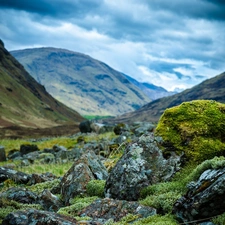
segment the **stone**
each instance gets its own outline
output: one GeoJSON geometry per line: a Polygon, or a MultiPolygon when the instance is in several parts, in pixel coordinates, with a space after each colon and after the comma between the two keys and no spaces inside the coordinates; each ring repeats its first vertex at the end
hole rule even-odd
{"type": "Polygon", "coordinates": [[[5,148],[2,146],[0,146],[0,162],[6,161],[6,157],[5,148]]]}
{"type": "Polygon", "coordinates": [[[0,167],[0,183],[6,181],[4,180],[10,179],[14,181],[16,183],[23,184],[27,184],[30,180],[31,176],[28,174],[21,172],[5,167],[0,167]]]}
{"type": "Polygon", "coordinates": [[[66,205],[68,205],[71,198],[73,198],[78,195],[82,195],[87,192],[86,191],[86,186],[90,180],[99,179],[106,179],[108,176],[107,170],[98,158],[94,153],[95,152],[91,151],[81,156],[82,157],[76,160],[75,161],[73,165],[69,170],[63,177],[61,183],[61,193],[63,197],[63,199],[66,205]]]}
{"type": "Polygon", "coordinates": [[[221,214],[225,212],[225,200],[224,202],[225,194],[225,168],[221,168],[217,169],[208,169],[202,173],[197,182],[191,182],[188,186],[189,189],[187,193],[179,199],[178,199],[173,208],[173,212],[179,220],[185,223],[190,221],[197,220],[201,220],[213,217],[221,214]]]}
{"type": "Polygon", "coordinates": [[[20,148],[20,153],[23,155],[25,155],[32,152],[39,151],[38,147],[36,146],[38,145],[23,144],[25,145],[21,145],[20,148]]]}
{"type": "Polygon", "coordinates": [[[51,224],[56,225],[72,225],[79,224],[76,219],[75,219],[71,217],[58,214],[51,212],[38,210],[30,209],[31,210],[13,212],[7,215],[5,219],[2,221],[2,225],[26,225],[30,224],[35,225],[47,225],[51,224]]]}
{"type": "Polygon", "coordinates": [[[33,192],[32,192],[25,188],[15,187],[11,188],[10,188],[6,191],[0,194],[0,198],[5,198],[7,199],[16,201],[20,203],[27,204],[36,204],[38,199],[38,196],[33,192]]]}
{"type": "Polygon", "coordinates": [[[96,200],[91,204],[82,210],[77,214],[80,216],[88,216],[93,218],[94,219],[100,218],[106,221],[112,218],[114,222],[116,222],[120,220],[120,219],[128,214],[139,215],[141,219],[150,216],[156,215],[156,209],[155,209],[151,207],[141,205],[137,202],[131,202],[123,200],[117,200],[106,198],[104,199],[98,199],[96,200]]]}
{"type": "Polygon", "coordinates": [[[62,206],[63,208],[63,204],[62,202],[57,196],[52,194],[49,190],[45,189],[40,195],[39,198],[39,202],[43,208],[43,209],[48,211],[57,212],[62,206]]]}
{"type": "Polygon", "coordinates": [[[82,121],[79,125],[79,128],[81,133],[88,133],[92,132],[91,126],[91,122],[88,120],[84,120],[86,121],[82,121]]]}
{"type": "Polygon", "coordinates": [[[167,181],[172,177],[177,170],[179,170],[180,158],[175,155],[167,159],[164,158],[161,150],[158,148],[157,141],[153,134],[148,135],[144,135],[139,138],[138,141],[128,145],[128,146],[125,150],[123,155],[112,169],[106,182],[105,189],[105,196],[111,198],[123,200],[133,201],[138,199],[142,188],[155,183],[167,181]]]}
{"type": "Polygon", "coordinates": [[[53,174],[48,172],[47,173],[39,174],[31,174],[31,176],[29,180],[29,185],[33,185],[38,183],[42,183],[47,181],[51,181],[58,178],[53,174]]]}

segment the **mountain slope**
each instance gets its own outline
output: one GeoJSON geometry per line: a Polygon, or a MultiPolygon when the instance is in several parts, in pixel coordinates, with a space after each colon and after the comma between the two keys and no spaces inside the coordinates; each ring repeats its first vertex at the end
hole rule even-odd
{"type": "Polygon", "coordinates": [[[45,88],[41,85],[35,81],[35,79],[28,74],[20,63],[5,49],[2,41],[0,39],[0,110],[0,128],[15,126],[21,127],[34,128],[44,128],[62,125],[69,123],[77,124],[84,119],[75,111],[67,107],[59,102],[46,92],[45,88]]]}
{"type": "Polygon", "coordinates": [[[77,110],[80,114],[97,115],[118,115],[139,108],[151,100],[139,89],[125,78],[122,73],[114,70],[107,65],[86,55],[63,49],[49,48],[37,48],[35,49],[29,49],[14,51],[11,52],[33,77],[45,87],[54,97],[70,107],[77,110]]]}
{"type": "Polygon", "coordinates": [[[209,79],[193,87],[175,95],[158,99],[147,104],[141,108],[133,112],[125,114],[111,121],[112,122],[125,122],[129,123],[131,121],[146,121],[157,122],[160,117],[163,113],[165,109],[181,104],[182,102],[194,100],[201,99],[215,100],[222,103],[225,103],[225,72],[215,77],[210,79],[209,79]]]}
{"type": "Polygon", "coordinates": [[[136,80],[127,75],[125,75],[128,80],[144,92],[149,98],[153,100],[168,96],[175,94],[175,92],[170,92],[163,88],[158,86],[156,86],[153,84],[148,83],[144,82],[143,83],[139,82],[136,80]]]}

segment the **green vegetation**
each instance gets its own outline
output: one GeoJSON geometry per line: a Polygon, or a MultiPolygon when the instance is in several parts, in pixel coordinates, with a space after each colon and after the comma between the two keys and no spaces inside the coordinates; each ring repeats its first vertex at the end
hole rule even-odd
{"type": "Polygon", "coordinates": [[[99,197],[94,196],[90,197],[77,197],[70,201],[71,205],[66,207],[60,208],[60,210],[58,212],[59,214],[63,214],[64,215],[76,217],[78,212],[89,205],[97,199],[99,197]]]}
{"type": "MultiPolygon", "coordinates": [[[[204,100],[195,100],[197,101],[185,102],[180,105],[166,110],[160,119],[160,120],[156,129],[156,134],[162,137],[164,141],[168,145],[173,146],[173,150],[180,154],[184,152],[188,160],[201,162],[201,161],[212,158],[215,156],[219,156],[224,154],[225,146],[224,140],[225,132],[225,105],[214,101],[204,100]]],[[[165,147],[165,153],[169,154],[171,150],[171,146],[168,151],[165,147]]]]}
{"type": "Polygon", "coordinates": [[[113,118],[111,115],[82,115],[85,119],[90,120],[98,120],[102,119],[113,118]]]}
{"type": "Polygon", "coordinates": [[[92,196],[97,196],[101,198],[105,197],[104,196],[104,192],[105,180],[93,180],[89,181],[89,182],[86,187],[87,193],[87,195],[92,196]]]}

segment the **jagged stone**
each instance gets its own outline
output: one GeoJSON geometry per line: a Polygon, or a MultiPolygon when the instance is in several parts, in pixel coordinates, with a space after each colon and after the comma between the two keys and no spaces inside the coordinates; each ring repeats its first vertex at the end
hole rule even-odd
{"type": "Polygon", "coordinates": [[[139,198],[140,190],[144,187],[162,181],[168,181],[179,168],[179,162],[180,158],[176,156],[172,157],[167,160],[163,157],[161,150],[157,147],[158,139],[152,134],[150,135],[144,135],[138,139],[138,141],[129,145],[125,150],[123,155],[116,165],[111,171],[109,176],[106,182],[105,189],[105,196],[111,198],[126,200],[136,200],[139,198]]]}
{"type": "Polygon", "coordinates": [[[5,219],[3,220],[2,225],[30,225],[28,224],[37,225],[51,225],[49,224],[56,225],[72,225],[79,224],[76,219],[66,216],[58,214],[52,212],[37,210],[29,209],[31,210],[13,212],[7,215],[5,219]]]}
{"type": "Polygon", "coordinates": [[[190,221],[197,220],[201,220],[206,218],[210,218],[221,214],[225,212],[225,200],[224,202],[225,194],[225,168],[219,169],[209,169],[202,173],[197,182],[192,182],[188,185],[189,191],[183,196],[175,203],[173,211],[179,219],[185,223],[190,221]]]}
{"type": "Polygon", "coordinates": [[[89,181],[95,179],[106,179],[108,175],[105,167],[94,153],[93,151],[92,151],[85,154],[79,159],[75,160],[74,164],[64,176],[62,179],[61,184],[61,191],[65,204],[69,204],[69,200],[77,195],[81,195],[85,193],[86,191],[86,186],[89,181]]]}
{"type": "Polygon", "coordinates": [[[27,204],[36,204],[38,199],[38,196],[33,192],[32,192],[25,188],[15,187],[11,188],[10,188],[6,191],[0,194],[0,198],[5,198],[7,199],[16,201],[20,203],[27,204]]]}
{"type": "Polygon", "coordinates": [[[29,181],[31,177],[30,175],[25,173],[21,172],[8,168],[4,167],[0,167],[0,183],[6,181],[4,180],[10,179],[14,181],[16,183],[20,183],[27,184],[29,181]]]}
{"type": "Polygon", "coordinates": [[[56,196],[52,194],[49,190],[46,189],[40,194],[39,198],[39,202],[42,206],[44,210],[56,212],[61,208],[59,207],[63,207],[63,204],[61,200],[56,196]]]}
{"type": "Polygon", "coordinates": [[[137,202],[130,202],[123,200],[117,200],[106,198],[104,199],[99,199],[95,201],[91,204],[79,212],[80,217],[81,216],[88,216],[95,219],[98,218],[105,219],[103,220],[113,219],[114,222],[119,221],[120,219],[128,214],[139,215],[141,219],[142,218],[154,215],[156,214],[156,209],[155,209],[151,207],[141,205],[137,202]]]}
{"type": "Polygon", "coordinates": [[[47,172],[48,173],[40,174],[31,174],[30,181],[29,179],[29,184],[32,185],[39,183],[45,182],[47,181],[51,181],[57,178],[54,174],[47,172]]]}

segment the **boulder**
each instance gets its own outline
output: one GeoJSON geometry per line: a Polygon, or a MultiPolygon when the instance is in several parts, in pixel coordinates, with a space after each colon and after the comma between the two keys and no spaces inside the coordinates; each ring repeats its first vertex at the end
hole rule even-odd
{"type": "Polygon", "coordinates": [[[0,146],[0,162],[6,161],[6,157],[5,148],[2,146],[0,146]]]}
{"type": "Polygon", "coordinates": [[[27,184],[30,180],[31,176],[28,174],[21,172],[5,167],[0,167],[0,183],[6,181],[4,180],[10,179],[14,181],[16,183],[20,183],[27,184]]]}
{"type": "Polygon", "coordinates": [[[115,126],[105,125],[107,124],[96,123],[92,122],[90,126],[92,131],[98,134],[102,134],[104,133],[113,131],[114,127],[115,126]]]}
{"type": "Polygon", "coordinates": [[[29,182],[29,185],[33,185],[38,183],[42,183],[47,181],[51,181],[55,179],[57,179],[57,178],[54,174],[47,172],[48,173],[40,174],[31,174],[29,182]]]}
{"type": "Polygon", "coordinates": [[[150,135],[144,135],[138,139],[138,141],[131,144],[126,148],[123,155],[111,171],[105,185],[105,196],[110,198],[133,201],[139,199],[140,190],[148,185],[163,181],[168,181],[179,168],[180,157],[174,156],[167,159],[164,158],[161,151],[158,147],[158,142],[161,140],[152,134],[150,135]]]}
{"type": "Polygon", "coordinates": [[[67,206],[69,203],[71,198],[73,198],[78,195],[82,195],[82,194],[86,193],[86,186],[90,180],[97,179],[106,179],[108,175],[105,167],[94,153],[95,152],[91,151],[86,154],[85,154],[79,159],[75,160],[75,161],[73,165],[69,170],[63,177],[61,183],[61,193],[63,197],[63,200],[67,206]]]}
{"type": "Polygon", "coordinates": [[[175,203],[173,211],[176,215],[179,220],[185,223],[190,221],[197,220],[201,220],[213,217],[221,214],[225,212],[225,168],[218,169],[208,169],[202,173],[197,182],[191,182],[188,186],[188,192],[183,196],[175,203]]]}
{"type": "Polygon", "coordinates": [[[196,161],[201,162],[207,159],[210,159],[216,156],[224,155],[225,143],[225,104],[219,103],[215,101],[209,100],[194,100],[196,101],[185,102],[178,106],[173,107],[165,110],[165,111],[161,117],[156,128],[156,135],[161,136],[163,139],[164,154],[169,156],[173,151],[180,155],[184,153],[186,161],[196,161]]]}
{"type": "Polygon", "coordinates": [[[91,122],[88,120],[84,120],[86,121],[82,121],[79,125],[79,128],[81,133],[88,133],[92,132],[91,126],[91,122]]]}
{"type": "Polygon", "coordinates": [[[38,147],[36,146],[38,145],[23,144],[25,145],[21,145],[20,148],[20,152],[22,155],[22,156],[32,152],[39,151],[38,147]]]}
{"type": "Polygon", "coordinates": [[[106,221],[112,218],[114,222],[116,222],[120,220],[120,219],[128,214],[139,215],[141,219],[149,216],[156,215],[156,209],[155,209],[151,207],[141,205],[137,202],[130,202],[123,200],[117,200],[106,198],[104,199],[98,199],[96,200],[91,204],[79,212],[78,215],[84,217],[82,216],[87,216],[96,219],[102,218],[101,219],[106,221]]]}
{"type": "Polygon", "coordinates": [[[20,203],[27,204],[36,204],[38,199],[38,196],[33,192],[32,192],[25,188],[15,187],[11,188],[10,188],[6,191],[0,194],[0,198],[5,198],[11,200],[13,200],[20,203]]]}
{"type": "Polygon", "coordinates": [[[76,219],[66,216],[58,214],[52,212],[37,210],[29,209],[31,210],[13,212],[7,215],[5,219],[2,221],[2,225],[26,225],[30,224],[35,225],[47,225],[51,224],[58,225],[73,225],[78,224],[76,219]]]}
{"type": "Polygon", "coordinates": [[[43,208],[43,209],[48,211],[57,212],[62,206],[63,208],[63,204],[62,202],[57,196],[52,194],[49,190],[45,189],[40,195],[39,198],[39,202],[43,208]]]}

